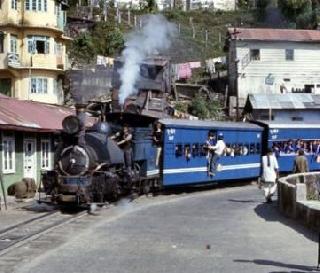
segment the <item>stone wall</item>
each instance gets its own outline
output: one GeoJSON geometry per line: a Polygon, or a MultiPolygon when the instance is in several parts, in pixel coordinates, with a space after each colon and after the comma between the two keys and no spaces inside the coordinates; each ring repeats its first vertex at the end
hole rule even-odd
{"type": "Polygon", "coordinates": [[[314,172],[312,173],[296,174],[285,177],[279,179],[278,196],[279,208],[282,213],[289,217],[296,219],[300,221],[309,227],[315,230],[320,231],[320,208],[319,193],[317,185],[320,185],[320,172],[314,172]]]}

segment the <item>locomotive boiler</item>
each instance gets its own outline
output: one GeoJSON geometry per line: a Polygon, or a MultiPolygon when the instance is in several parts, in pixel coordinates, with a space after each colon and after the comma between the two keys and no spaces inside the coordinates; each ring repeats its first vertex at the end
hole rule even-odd
{"type": "Polygon", "coordinates": [[[52,201],[59,202],[74,202],[78,204],[83,203],[99,202],[103,203],[107,200],[116,199],[122,191],[122,184],[125,183],[126,178],[123,172],[123,152],[112,139],[109,138],[109,125],[105,122],[97,122],[91,127],[85,130],[84,126],[85,120],[85,116],[84,107],[78,107],[77,112],[77,116],[68,116],[63,121],[63,131],[61,135],[61,139],[55,153],[55,170],[44,173],[42,179],[45,192],[52,197],[52,201]]]}

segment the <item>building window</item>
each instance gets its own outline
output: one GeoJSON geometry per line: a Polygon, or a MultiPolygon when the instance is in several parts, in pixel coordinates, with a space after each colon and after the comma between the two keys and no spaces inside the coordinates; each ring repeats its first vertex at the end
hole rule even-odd
{"type": "Polygon", "coordinates": [[[41,169],[50,169],[51,167],[50,153],[50,149],[51,145],[50,144],[50,140],[41,140],[41,169]]]}
{"type": "Polygon", "coordinates": [[[48,79],[46,78],[31,78],[31,88],[30,92],[36,94],[36,93],[40,94],[44,94],[48,93],[48,79]]]}
{"type": "Polygon", "coordinates": [[[2,146],[3,165],[2,166],[3,173],[14,173],[15,171],[15,139],[12,137],[3,137],[2,146]]]}
{"type": "Polygon", "coordinates": [[[38,11],[42,11],[46,12],[47,10],[47,0],[25,0],[25,9],[27,10],[38,11]]]}
{"type": "Polygon", "coordinates": [[[12,34],[10,34],[10,53],[17,53],[17,36],[12,34]]]}
{"type": "Polygon", "coordinates": [[[33,0],[31,1],[32,5],[32,10],[35,11],[37,10],[37,1],[35,0],[33,0]]]}
{"type": "Polygon", "coordinates": [[[260,59],[260,49],[250,49],[250,60],[253,61],[259,61],[260,59]]]}
{"type": "Polygon", "coordinates": [[[15,10],[17,10],[17,0],[11,0],[11,8],[15,10]]]}
{"type": "Polygon", "coordinates": [[[285,57],[287,61],[293,61],[294,59],[294,50],[292,49],[286,49],[285,52],[285,57]]]}
{"type": "Polygon", "coordinates": [[[45,36],[28,36],[28,52],[32,54],[49,54],[49,48],[50,46],[49,37],[45,36]]]}

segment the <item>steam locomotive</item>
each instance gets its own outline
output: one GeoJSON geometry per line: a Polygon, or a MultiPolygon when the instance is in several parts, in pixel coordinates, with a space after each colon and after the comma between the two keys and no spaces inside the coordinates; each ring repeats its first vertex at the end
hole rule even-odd
{"type": "MultiPolygon", "coordinates": [[[[102,203],[116,199],[133,191],[140,193],[147,193],[151,190],[180,186],[201,185],[246,179],[255,179],[261,175],[261,156],[269,148],[276,149],[296,140],[302,141],[306,143],[320,143],[320,128],[318,124],[310,124],[295,122],[288,124],[282,124],[274,122],[257,122],[253,123],[166,119],[156,119],[149,116],[144,116],[131,113],[109,113],[106,117],[107,122],[99,121],[89,128],[84,129],[84,109],[78,109],[78,115],[65,118],[60,143],[56,151],[54,170],[43,173],[42,182],[46,193],[51,196],[53,202],[79,204],[102,203]],[[210,131],[223,136],[226,144],[225,154],[219,158],[217,170],[213,176],[208,174],[207,159],[207,152],[205,142],[210,131]],[[128,173],[124,164],[124,152],[110,136],[125,124],[132,128],[133,142],[133,172],[128,173]],[[162,156],[160,164],[156,167],[156,148],[152,140],[153,125],[155,121],[161,122],[163,135],[162,156]]],[[[292,172],[295,153],[281,153],[277,154],[280,172],[292,172]]],[[[310,151],[306,154],[310,171],[320,169],[317,153],[310,151]]]]}
{"type": "Polygon", "coordinates": [[[119,196],[127,194],[134,190],[139,193],[148,193],[151,187],[156,186],[156,177],[146,177],[146,169],[150,168],[148,165],[155,163],[147,160],[155,155],[155,150],[152,144],[152,125],[155,119],[128,113],[122,113],[110,114],[108,122],[99,121],[89,128],[85,128],[85,108],[77,110],[77,116],[68,116],[63,121],[61,139],[56,149],[54,162],[55,168],[42,174],[42,183],[46,194],[51,195],[51,201],[59,203],[70,203],[79,204],[102,203],[112,200],[117,200],[119,196]],[[132,172],[128,173],[124,163],[124,152],[110,136],[122,128],[123,124],[128,124],[133,130],[134,155],[132,172]],[[135,120],[139,118],[139,126],[134,126],[135,120]]]}

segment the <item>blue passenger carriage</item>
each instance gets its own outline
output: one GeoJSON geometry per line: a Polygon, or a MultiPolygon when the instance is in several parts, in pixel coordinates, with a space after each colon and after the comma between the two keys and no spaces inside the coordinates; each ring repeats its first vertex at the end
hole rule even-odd
{"type": "Polygon", "coordinates": [[[159,121],[163,124],[164,133],[162,175],[162,183],[164,187],[191,184],[202,184],[230,180],[254,178],[260,175],[262,139],[262,132],[263,128],[254,124],[244,123],[222,122],[215,122],[209,121],[164,119],[159,121]],[[214,176],[209,176],[207,168],[207,150],[205,144],[210,131],[223,135],[227,147],[224,154],[218,159],[218,168],[214,176]]]}
{"type": "MultiPolygon", "coordinates": [[[[265,148],[272,148],[278,160],[280,172],[293,172],[294,160],[299,149],[303,150],[308,160],[310,171],[320,170],[320,125],[313,123],[308,124],[300,122],[286,123],[285,124],[273,121],[267,122],[263,121],[255,122],[265,128],[264,138],[265,148]]],[[[263,153],[267,152],[264,149],[263,153]]]]}

